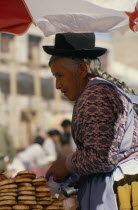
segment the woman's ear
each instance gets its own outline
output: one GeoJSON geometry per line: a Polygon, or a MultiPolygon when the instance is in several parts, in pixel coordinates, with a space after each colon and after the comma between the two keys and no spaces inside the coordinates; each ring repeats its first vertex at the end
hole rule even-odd
{"type": "Polygon", "coordinates": [[[82,79],[86,78],[86,77],[88,73],[88,68],[86,63],[85,62],[81,62],[79,65],[79,70],[80,78],[82,79]]]}

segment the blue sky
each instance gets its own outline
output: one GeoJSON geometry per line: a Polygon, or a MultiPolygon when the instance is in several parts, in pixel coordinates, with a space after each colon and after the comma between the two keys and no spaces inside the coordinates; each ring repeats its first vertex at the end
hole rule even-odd
{"type": "Polygon", "coordinates": [[[112,37],[111,33],[95,33],[96,37],[97,38],[106,40],[111,41],[112,37]]]}

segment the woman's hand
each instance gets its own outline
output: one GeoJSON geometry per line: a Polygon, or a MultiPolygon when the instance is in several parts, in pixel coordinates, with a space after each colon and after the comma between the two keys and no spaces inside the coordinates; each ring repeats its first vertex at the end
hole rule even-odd
{"type": "Polygon", "coordinates": [[[58,160],[54,162],[47,172],[46,175],[47,180],[49,180],[50,176],[53,176],[53,180],[56,182],[62,182],[68,177],[70,173],[66,167],[66,163],[65,165],[66,159],[60,159],[62,160],[58,160]]]}

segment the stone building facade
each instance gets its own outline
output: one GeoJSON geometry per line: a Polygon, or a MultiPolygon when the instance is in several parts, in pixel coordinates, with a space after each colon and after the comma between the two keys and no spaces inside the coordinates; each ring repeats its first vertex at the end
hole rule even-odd
{"type": "Polygon", "coordinates": [[[31,143],[36,127],[39,126],[44,130],[51,128],[56,125],[60,119],[69,118],[72,112],[72,104],[66,100],[61,98],[60,91],[55,91],[54,84],[55,82],[50,72],[48,65],[48,56],[44,53],[42,49],[42,45],[48,44],[52,42],[52,38],[46,38],[41,34],[40,30],[33,26],[32,26],[26,34],[20,36],[16,36],[9,34],[4,33],[0,34],[0,117],[0,124],[3,124],[7,126],[9,131],[13,138],[15,145],[17,149],[21,149],[25,147],[31,143]]]}
{"type": "Polygon", "coordinates": [[[136,91],[137,95],[138,93],[138,61],[137,57],[138,53],[138,35],[130,30],[129,30],[123,34],[116,32],[108,34],[105,34],[99,37],[99,34],[98,36],[99,38],[97,42],[98,46],[102,46],[107,48],[108,50],[108,56],[107,71],[112,75],[123,81],[136,91]]]}

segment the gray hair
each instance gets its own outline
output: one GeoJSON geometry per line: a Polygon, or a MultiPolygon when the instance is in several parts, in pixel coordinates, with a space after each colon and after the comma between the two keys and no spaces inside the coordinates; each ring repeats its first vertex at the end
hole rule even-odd
{"type": "Polygon", "coordinates": [[[63,58],[61,60],[62,67],[63,66],[68,69],[71,70],[77,71],[78,67],[78,66],[81,62],[85,62],[87,66],[88,70],[88,77],[94,77],[99,76],[99,73],[96,71],[99,70],[101,71],[101,63],[99,59],[89,59],[77,58],[71,59],[73,58],[63,57],[55,56],[51,56],[49,63],[49,67],[51,64],[51,63],[57,59],[63,58]]]}
{"type": "Polygon", "coordinates": [[[66,68],[70,70],[74,70],[75,72],[78,68],[78,66],[80,62],[84,62],[84,59],[75,58],[75,59],[70,58],[66,57],[52,56],[51,57],[49,62],[49,66],[52,65],[50,64],[56,60],[61,58],[61,62],[62,66],[64,66],[66,68]]]}
{"type": "MultiPolygon", "coordinates": [[[[111,82],[116,85],[116,86],[120,88],[125,92],[131,94],[135,94],[134,90],[128,87],[124,82],[120,82],[117,78],[113,77],[102,69],[100,59],[96,58],[97,59],[93,59],[73,58],[63,57],[55,56],[51,56],[51,58],[49,62],[49,67],[51,64],[51,63],[57,59],[62,58],[61,64],[68,69],[73,70],[74,70],[74,74],[77,71],[78,67],[78,66],[81,62],[85,62],[87,66],[88,70],[88,78],[90,78],[99,77],[111,82]]],[[[138,106],[136,105],[134,105],[134,108],[137,114],[138,114],[138,106]]]]}

